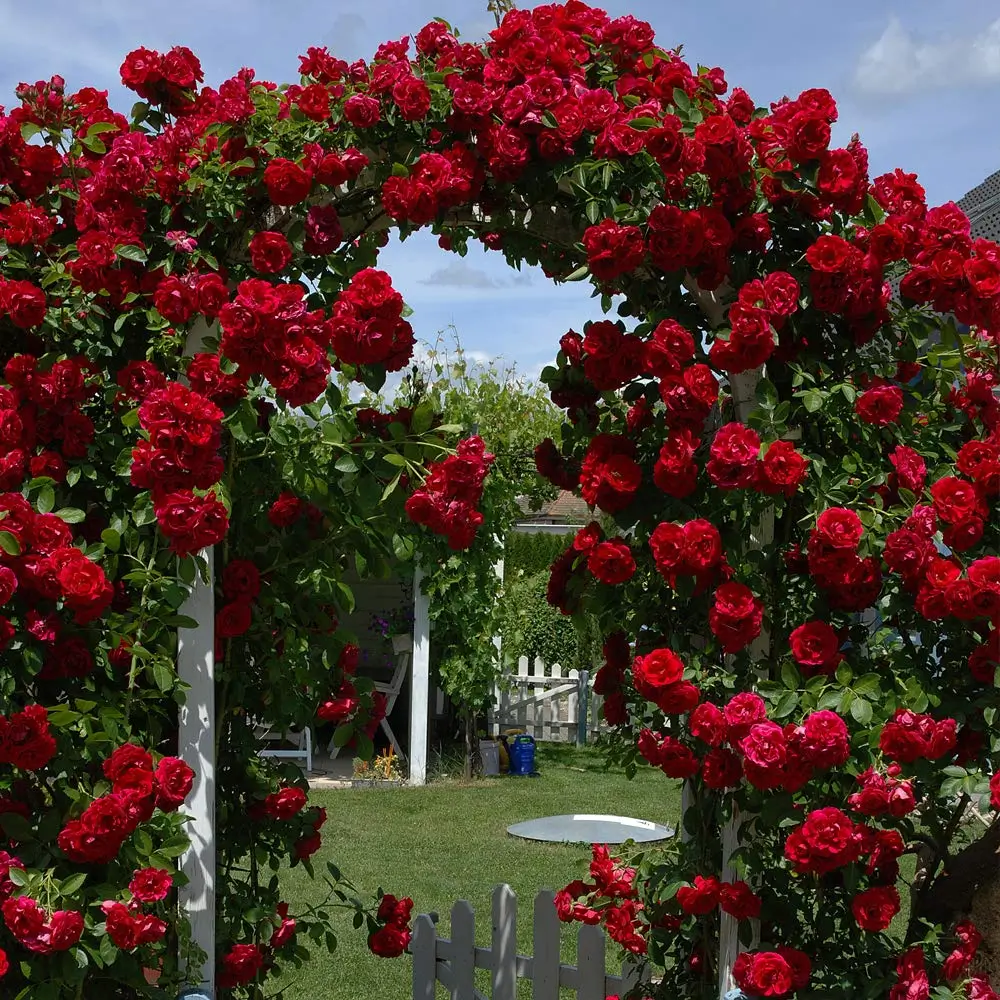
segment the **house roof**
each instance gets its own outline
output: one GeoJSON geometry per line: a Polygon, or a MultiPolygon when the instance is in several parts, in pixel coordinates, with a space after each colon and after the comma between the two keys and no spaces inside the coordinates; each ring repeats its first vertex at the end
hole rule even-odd
{"type": "Polygon", "coordinates": [[[971,223],[973,236],[1000,242],[1000,170],[988,177],[980,184],[967,193],[957,204],[969,217],[971,223]]]}
{"type": "Polygon", "coordinates": [[[519,498],[518,502],[525,515],[521,522],[564,524],[586,524],[592,517],[592,513],[585,501],[570,491],[561,491],[555,499],[544,504],[538,510],[532,510],[526,497],[519,498]]]}

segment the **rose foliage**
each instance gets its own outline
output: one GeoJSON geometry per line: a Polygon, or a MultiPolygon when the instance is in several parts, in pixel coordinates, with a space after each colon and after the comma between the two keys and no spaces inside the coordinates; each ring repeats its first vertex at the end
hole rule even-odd
{"type": "MultiPolygon", "coordinates": [[[[329,905],[293,915],[279,894],[282,862],[309,864],[323,821],[295,774],[257,758],[252,724],[305,725],[317,711],[363,745],[379,715],[336,614],[352,600],[341,578],[349,552],[376,564],[406,547],[401,513],[460,549],[476,535],[487,452],[474,440],[449,457],[428,409],[360,417],[329,380],[334,368],[372,387],[407,364],[414,344],[402,300],[376,262],[388,228],[432,227],[444,248],[462,254],[470,238],[560,280],[591,280],[610,318],[567,334],[545,380],[570,427],[538,448],[538,469],[618,524],[586,528],[554,566],[548,596],[567,613],[583,607],[602,623],[607,659],[598,679],[621,755],[688,782],[687,835],[666,854],[629,867],[599,854],[590,882],[573,886],[562,912],[594,922],[661,969],[660,996],[711,997],[729,974],[748,995],[994,996],[974,966],[980,933],[963,916],[981,870],[955,842],[970,802],[988,809],[995,736],[1000,585],[998,352],[1000,248],[977,239],[955,205],[929,207],[916,177],[900,170],[872,179],[861,140],[831,148],[836,102],[820,89],[762,108],[723,76],[656,45],[649,25],[572,2],[509,13],[484,46],[465,43],[439,21],[351,66],[320,48],[302,56],[299,84],[279,88],[246,69],[213,89],[190,50],[130,52],[121,77],[140,99],[126,119],[93,87],[68,93],[61,78],[22,87],[0,122],[0,312],[4,373],[0,394],[0,664],[0,819],[5,835],[0,967],[14,996],[168,995],[176,937],[186,938],[172,901],[190,774],[175,760],[176,640],[186,593],[215,546],[220,727],[220,987],[258,993],[263,978],[327,940],[330,905],[353,905],[331,870],[329,905]],[[907,926],[891,930],[901,858],[917,858],[907,926]],[[720,927],[735,919],[746,950],[730,969],[718,969],[720,927]],[[737,854],[722,858],[720,829],[742,816],[737,854]],[[161,986],[141,974],[164,957],[161,986]]],[[[373,951],[396,955],[406,946],[407,903],[386,897],[368,918],[373,951]]],[[[995,824],[977,842],[996,848],[995,824]]]]}

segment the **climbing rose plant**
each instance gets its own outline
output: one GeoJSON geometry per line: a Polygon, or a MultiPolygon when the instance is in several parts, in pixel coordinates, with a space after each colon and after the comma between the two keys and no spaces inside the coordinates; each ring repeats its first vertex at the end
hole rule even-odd
{"type": "MultiPolygon", "coordinates": [[[[165,995],[186,973],[172,958],[187,936],[170,894],[185,841],[179,816],[191,777],[176,761],[176,647],[185,596],[214,545],[220,760],[219,987],[259,997],[265,978],[327,938],[331,908],[353,898],[331,865],[327,902],[299,914],[280,895],[282,862],[310,865],[324,821],[294,770],[258,758],[253,728],[335,720],[340,741],[368,749],[380,709],[338,618],[352,601],[343,577],[349,553],[378,568],[430,529],[460,547],[474,535],[486,453],[475,441],[450,458],[431,408],[361,417],[329,380],[334,368],[372,388],[407,365],[414,343],[402,300],[376,262],[388,229],[433,228],[443,249],[464,253],[471,238],[515,264],[540,264],[555,281],[590,279],[609,318],[566,333],[545,381],[568,419],[560,441],[538,447],[539,470],[619,525],[584,529],[552,569],[551,601],[598,617],[607,659],[598,679],[618,756],[685,781],[687,809],[677,842],[630,865],[597,853],[591,877],[559,898],[562,914],[595,922],[660,971],[644,994],[708,998],[732,980],[749,996],[994,996],[975,964],[980,935],[966,913],[1000,838],[990,815],[1000,581],[998,549],[1000,248],[976,239],[956,206],[928,207],[916,176],[897,171],[871,180],[861,141],[831,149],[836,103],[821,89],[761,109],[717,69],[696,68],[655,42],[649,25],[572,2],[508,13],[485,45],[467,44],[438,21],[350,66],[321,48],[301,57],[301,83],[279,88],[246,70],[212,89],[190,50],[129,53],[121,77],[140,99],[127,119],[91,87],[67,95],[62,79],[22,86],[0,125],[4,445],[0,466],[3,726],[0,731],[4,988],[24,997],[165,995]],[[970,834],[963,821],[974,804],[988,823],[970,834]],[[403,528],[404,502],[421,528],[403,528]]],[[[386,896],[367,918],[373,951],[397,955],[406,946],[408,903],[386,896]]]]}

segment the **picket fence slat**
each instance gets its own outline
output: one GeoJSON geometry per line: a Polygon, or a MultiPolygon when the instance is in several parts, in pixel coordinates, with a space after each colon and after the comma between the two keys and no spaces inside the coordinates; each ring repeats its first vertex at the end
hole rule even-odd
{"type": "Polygon", "coordinates": [[[475,916],[472,906],[462,899],[454,904],[451,915],[451,930],[453,949],[452,966],[451,1000],[460,1000],[471,995],[475,987],[475,916]]]}
{"type": "Polygon", "coordinates": [[[413,962],[413,1000],[435,1000],[437,982],[448,991],[450,1000],[516,1000],[518,979],[532,982],[532,1000],[559,1000],[561,988],[576,992],[577,1000],[604,1000],[607,995],[624,993],[639,981],[644,969],[633,960],[623,962],[620,975],[606,971],[606,938],[601,928],[584,924],[577,933],[577,965],[561,963],[561,934],[554,893],[546,889],[535,897],[533,911],[533,956],[517,954],[517,897],[508,885],[497,886],[492,896],[492,936],[490,948],[475,945],[475,913],[467,901],[457,901],[451,909],[451,940],[440,938],[430,917],[423,915],[416,918],[410,945],[413,962]],[[475,986],[475,969],[491,971],[491,993],[488,997],[475,986]]]}
{"type": "Polygon", "coordinates": [[[516,946],[516,897],[512,889],[505,884],[496,888],[493,895],[492,917],[492,947],[494,962],[492,981],[493,1000],[516,1000],[517,991],[516,946]]]}

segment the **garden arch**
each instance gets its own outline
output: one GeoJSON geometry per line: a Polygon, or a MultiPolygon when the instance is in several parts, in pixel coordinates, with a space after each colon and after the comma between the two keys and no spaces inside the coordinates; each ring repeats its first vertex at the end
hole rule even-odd
{"type": "MultiPolygon", "coordinates": [[[[453,447],[428,406],[388,415],[357,412],[329,381],[332,364],[372,386],[406,364],[414,343],[401,298],[375,266],[384,228],[431,226],[456,253],[472,238],[564,281],[589,279],[621,316],[567,337],[544,379],[568,417],[561,443],[539,446],[539,470],[616,522],[586,527],[554,567],[550,598],[569,613],[585,602],[608,634],[601,684],[621,759],[642,758],[685,782],[691,804],[675,854],[637,872],[598,854],[590,883],[560,898],[564,917],[602,918],[612,938],[664,967],[662,991],[683,996],[722,996],[733,978],[747,993],[783,995],[850,987],[874,996],[947,982],[971,998],[994,995],[972,971],[979,933],[964,917],[1000,828],[995,824],[956,857],[952,842],[969,803],[990,803],[1000,587],[998,552],[1000,249],[974,239],[956,206],[928,208],[916,178],[898,171],[871,181],[861,141],[830,149],[836,103],[820,89],[762,110],[722,75],[655,46],[650,26],[571,2],[508,13],[485,47],[460,42],[441,22],[379,50],[371,64],[346,65],[319,48],[302,56],[302,83],[280,90],[244,72],[211,90],[189,50],[129,53],[121,77],[140,97],[129,122],[92,89],[67,96],[60,79],[21,88],[21,106],[0,120],[5,357],[2,528],[6,712],[0,740],[3,826],[19,852],[5,860],[4,940],[22,959],[5,972],[22,994],[47,1000],[107,982],[123,995],[168,951],[169,881],[158,874],[188,847],[178,814],[195,777],[175,755],[175,706],[191,683],[179,743],[201,766],[195,834],[208,829],[211,760],[217,750],[219,855],[187,896],[217,889],[215,911],[179,942],[191,969],[211,969],[198,949],[219,953],[218,988],[252,995],[268,970],[299,959],[293,941],[330,928],[321,914],[288,919],[272,869],[311,862],[324,818],[293,777],[254,755],[246,718],[296,723],[324,697],[360,732],[372,711],[328,610],[344,585],[345,552],[382,560],[405,546],[401,512],[461,550],[474,542],[489,457],[475,438],[453,447]],[[920,862],[904,933],[882,934],[899,908],[898,861],[909,852],[920,862]],[[876,605],[893,627],[873,635],[856,617],[876,605]],[[888,280],[899,278],[903,304],[891,306],[888,280]],[[184,333],[202,332],[187,358],[184,333]],[[940,313],[974,329],[962,336],[940,313]]],[[[406,907],[387,897],[374,913],[357,904],[376,951],[398,955],[406,945],[406,907]]],[[[187,977],[164,963],[160,996],[187,977]]]]}

